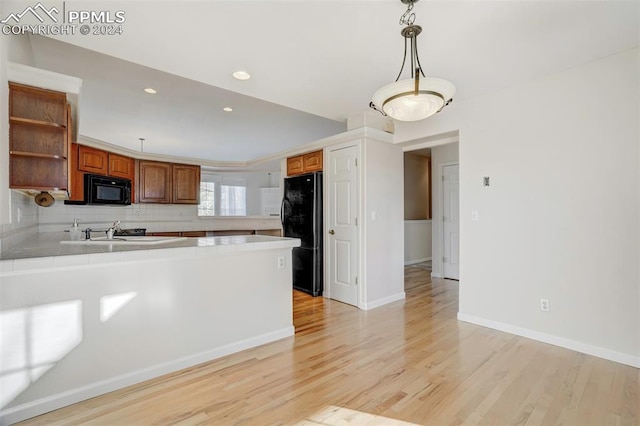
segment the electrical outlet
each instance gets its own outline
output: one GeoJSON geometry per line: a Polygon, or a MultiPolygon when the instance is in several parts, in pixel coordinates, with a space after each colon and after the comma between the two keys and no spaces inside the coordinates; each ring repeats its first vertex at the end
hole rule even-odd
{"type": "Polygon", "coordinates": [[[541,311],[548,312],[549,312],[550,308],[549,300],[547,299],[540,299],[540,307],[541,311]]]}
{"type": "Polygon", "coordinates": [[[283,256],[279,256],[278,259],[278,269],[284,269],[285,267],[285,257],[283,256]]]}

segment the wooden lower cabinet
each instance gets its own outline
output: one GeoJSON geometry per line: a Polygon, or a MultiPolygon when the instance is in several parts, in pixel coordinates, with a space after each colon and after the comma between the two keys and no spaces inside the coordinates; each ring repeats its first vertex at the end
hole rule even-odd
{"type": "Polygon", "coordinates": [[[181,233],[183,237],[205,237],[207,236],[207,232],[205,231],[184,231],[181,233]]]}
{"type": "Polygon", "coordinates": [[[227,230],[205,231],[180,231],[152,232],[146,234],[152,236],[179,237],[200,237],[223,236],[246,235],[254,235],[281,236],[281,229],[272,229],[270,230],[227,230]]]}
{"type": "Polygon", "coordinates": [[[152,232],[146,235],[153,236],[176,237],[207,237],[207,231],[171,231],[169,232],[152,232]]]}

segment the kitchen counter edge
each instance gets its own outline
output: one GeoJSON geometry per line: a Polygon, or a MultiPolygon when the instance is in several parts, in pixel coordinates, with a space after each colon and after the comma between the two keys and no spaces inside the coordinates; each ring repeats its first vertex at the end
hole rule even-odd
{"type": "Polygon", "coordinates": [[[299,239],[293,238],[251,235],[245,236],[232,236],[188,238],[159,245],[70,245],[62,244],[58,241],[32,245],[26,244],[22,247],[17,247],[4,254],[0,261],[0,276],[28,271],[87,266],[98,264],[150,261],[152,260],[202,257],[207,256],[236,254],[241,252],[299,247],[301,243],[299,239]]]}

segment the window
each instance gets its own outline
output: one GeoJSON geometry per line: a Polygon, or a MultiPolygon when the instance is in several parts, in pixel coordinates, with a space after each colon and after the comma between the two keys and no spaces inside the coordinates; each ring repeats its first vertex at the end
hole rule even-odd
{"type": "Polygon", "coordinates": [[[238,179],[233,179],[232,182],[221,182],[218,176],[211,175],[209,176],[203,176],[200,187],[200,203],[198,207],[198,216],[247,216],[247,188],[245,183],[238,179]]]}
{"type": "Polygon", "coordinates": [[[198,207],[198,216],[215,216],[215,182],[208,182],[202,181],[200,184],[200,203],[198,207]]]}
{"type": "Polygon", "coordinates": [[[221,185],[220,204],[220,215],[225,216],[246,216],[246,186],[241,186],[221,185]]]}

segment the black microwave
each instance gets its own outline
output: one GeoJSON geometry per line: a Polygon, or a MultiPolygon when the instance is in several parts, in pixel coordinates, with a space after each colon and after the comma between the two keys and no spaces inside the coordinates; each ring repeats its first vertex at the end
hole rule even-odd
{"type": "Polygon", "coordinates": [[[84,176],[84,204],[113,205],[131,205],[131,180],[127,179],[90,174],[84,176]]]}

